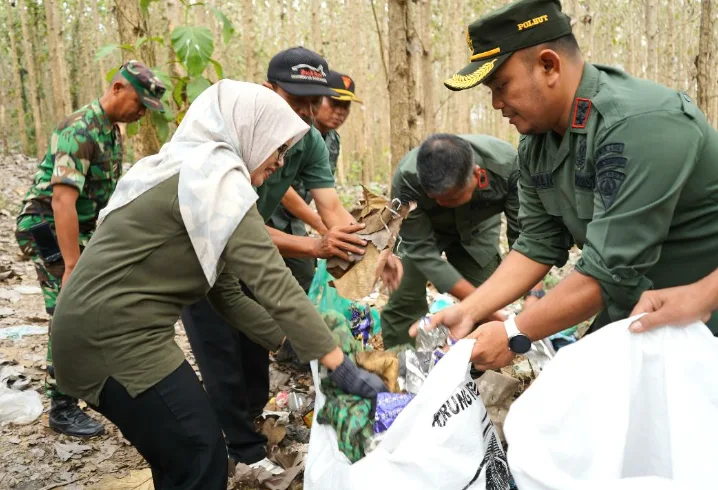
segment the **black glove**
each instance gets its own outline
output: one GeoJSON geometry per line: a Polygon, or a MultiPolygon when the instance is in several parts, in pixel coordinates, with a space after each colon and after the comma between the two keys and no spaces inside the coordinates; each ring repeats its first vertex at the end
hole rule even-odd
{"type": "Polygon", "coordinates": [[[358,368],[350,358],[345,355],[343,362],[333,371],[329,375],[332,382],[343,391],[347,393],[357,395],[364,398],[371,399],[376,399],[378,393],[389,391],[382,381],[380,377],[363,369],[358,368]]]}

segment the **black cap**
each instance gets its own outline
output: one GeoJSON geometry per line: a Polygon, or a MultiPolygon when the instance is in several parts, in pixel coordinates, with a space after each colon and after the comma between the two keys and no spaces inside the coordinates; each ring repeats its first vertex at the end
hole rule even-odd
{"type": "Polygon", "coordinates": [[[346,101],[362,103],[356,96],[355,81],[347,75],[332,70],[327,74],[327,78],[329,85],[338,95],[330,97],[333,99],[341,101],[346,101]]]}
{"type": "Polygon", "coordinates": [[[337,96],[336,92],[329,87],[327,76],[329,70],[327,62],[318,54],[303,47],[294,47],[276,54],[270,61],[267,73],[267,80],[275,83],[287,92],[296,96],[337,96]]]}
{"type": "Polygon", "coordinates": [[[513,52],[560,38],[572,32],[569,17],[562,12],[559,0],[520,0],[491,12],[469,25],[466,35],[468,45],[471,52],[469,64],[443,82],[447,88],[457,91],[473,87],[484,81],[504,63],[513,52]]]}

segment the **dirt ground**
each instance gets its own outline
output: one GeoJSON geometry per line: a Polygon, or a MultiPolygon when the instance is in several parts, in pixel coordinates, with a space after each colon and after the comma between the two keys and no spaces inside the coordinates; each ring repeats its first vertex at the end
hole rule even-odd
{"type": "MultiPolygon", "coordinates": [[[[90,488],[113,489],[152,489],[151,478],[147,464],[112,424],[103,419],[107,429],[106,435],[88,440],[80,440],[57,434],[48,427],[49,400],[42,395],[44,410],[39,419],[27,425],[0,425],[0,487],[21,490],[79,489],[90,488]]],[[[48,319],[31,262],[22,260],[14,238],[15,217],[21,200],[31,182],[37,162],[22,155],[0,156],[0,289],[0,328],[24,325],[46,327],[48,319]]],[[[13,365],[29,379],[28,389],[42,393],[47,335],[37,334],[0,340],[0,366],[13,365]]],[[[185,352],[190,363],[196,366],[183,329],[177,324],[175,339],[185,352]]],[[[551,286],[572,267],[579,254],[574,252],[567,267],[552,272],[546,286],[551,286]]],[[[306,449],[306,444],[284,442],[282,451],[292,457],[306,449]]],[[[298,386],[309,384],[306,378],[297,380],[296,375],[288,376],[280,374],[279,384],[298,386]]],[[[301,488],[301,473],[298,473],[290,488],[301,488]]],[[[253,487],[233,483],[229,488],[249,488],[253,487]]],[[[88,409],[93,417],[101,418],[98,414],[88,409]]],[[[358,195],[358,188],[349,191],[358,195]]],[[[268,432],[272,433],[273,427],[267,427],[268,432]]],[[[281,387],[275,383],[275,391],[281,387]]]]}

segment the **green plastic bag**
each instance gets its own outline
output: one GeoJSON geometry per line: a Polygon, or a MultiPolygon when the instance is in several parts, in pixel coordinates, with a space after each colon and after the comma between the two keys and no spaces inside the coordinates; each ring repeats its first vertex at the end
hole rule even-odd
{"type": "MultiPolygon", "coordinates": [[[[314,278],[308,293],[310,299],[320,313],[326,313],[333,310],[342,313],[349,322],[352,320],[351,313],[352,306],[354,302],[339,295],[335,288],[330,286],[329,282],[334,280],[333,276],[328,272],[325,259],[318,259],[314,278]]],[[[373,328],[372,335],[379,333],[381,330],[381,323],[379,311],[375,308],[370,308],[371,313],[373,320],[373,328]]]]}

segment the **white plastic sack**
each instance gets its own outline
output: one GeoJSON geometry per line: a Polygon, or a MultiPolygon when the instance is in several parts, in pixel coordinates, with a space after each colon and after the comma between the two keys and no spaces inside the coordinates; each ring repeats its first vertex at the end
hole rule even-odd
{"type": "Polygon", "coordinates": [[[0,426],[8,423],[21,424],[27,424],[32,422],[40,416],[43,410],[43,406],[40,394],[33,390],[19,391],[10,389],[0,384],[0,426]]]}
{"type": "Polygon", "coordinates": [[[642,334],[633,334],[627,329],[635,317],[609,325],[574,344],[561,349],[533,384],[511,407],[504,429],[509,446],[508,457],[513,475],[519,490],[644,490],[718,488],[718,384],[715,379],[718,368],[718,341],[701,322],[684,328],[666,327],[642,334]]]}
{"type": "MultiPolygon", "coordinates": [[[[338,448],[335,431],[331,426],[313,423],[304,483],[305,490],[395,489],[460,490],[508,490],[510,478],[505,456],[474,382],[469,375],[469,360],[474,341],[462,340],[455,345],[433,369],[418,394],[395,420],[375,450],[353,465],[338,448]]],[[[321,393],[316,361],[312,365],[316,392],[315,410],[319,410],[325,403],[325,396],[321,393]]]]}

